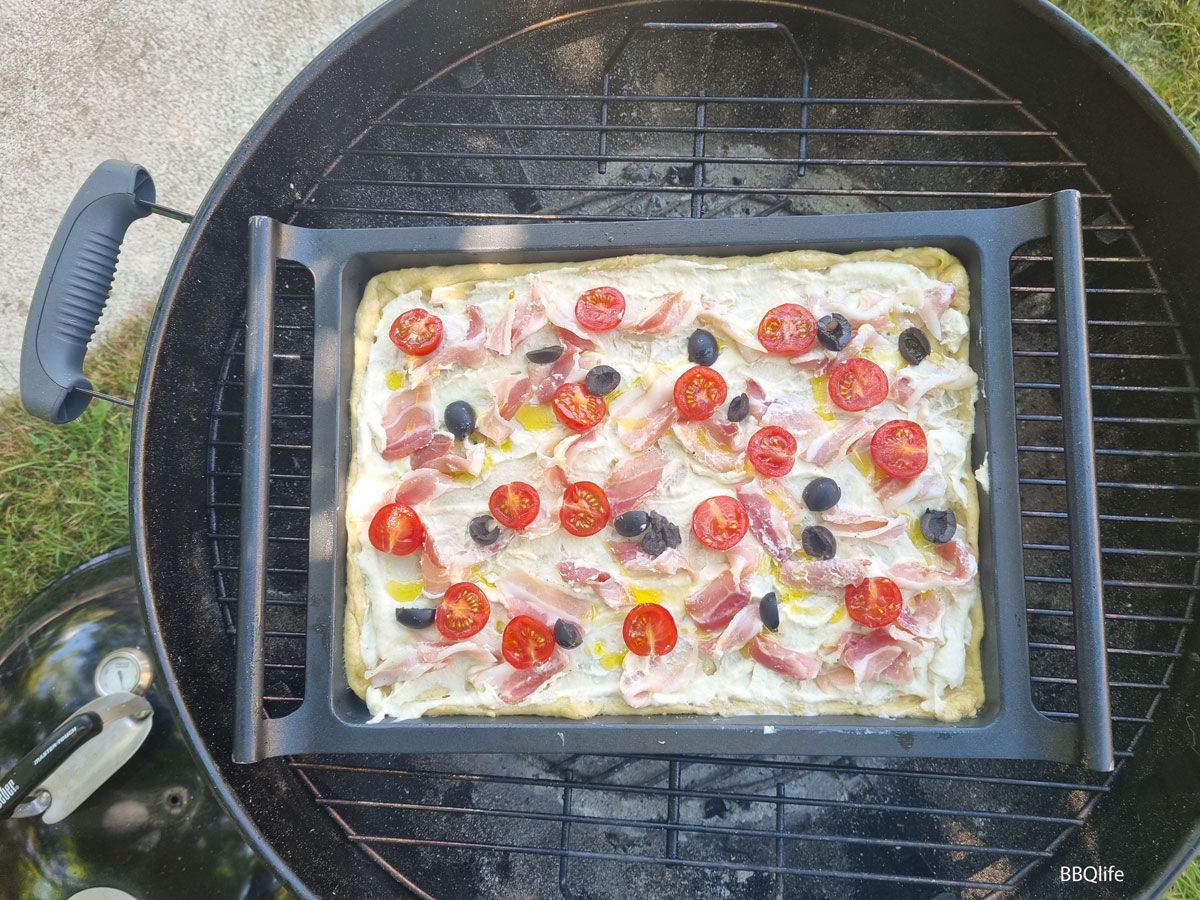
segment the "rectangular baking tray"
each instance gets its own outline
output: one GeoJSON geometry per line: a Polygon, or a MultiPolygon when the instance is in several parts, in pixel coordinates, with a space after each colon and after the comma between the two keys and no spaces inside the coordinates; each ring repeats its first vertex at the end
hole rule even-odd
{"type": "Polygon", "coordinates": [[[246,353],[242,518],[236,654],[234,760],[245,763],[288,754],[402,752],[689,753],[1042,759],[1111,770],[1113,758],[1105,653],[1079,201],[1077,191],[1063,191],[1029,204],[997,209],[702,220],[336,230],[295,228],[262,216],[251,218],[246,353]],[[605,716],[582,720],[534,716],[443,716],[370,724],[366,705],[348,688],[343,657],[346,529],[344,519],[351,440],[349,398],[354,367],[354,317],[368,279],[390,269],[475,262],[522,263],[576,261],[646,252],[716,256],[755,255],[807,247],[835,252],[919,246],[942,247],[962,260],[970,278],[970,362],[980,377],[972,466],[986,465],[990,489],[980,492],[980,574],[985,625],[981,648],[986,703],[976,716],[956,723],[858,716],[605,716]],[[1031,696],[1018,479],[1009,264],[1019,244],[1050,237],[1055,263],[1079,708],[1074,721],[1053,721],[1036,710],[1031,696]],[[315,280],[314,386],[305,694],[301,705],[285,717],[267,718],[262,707],[272,394],[272,332],[275,264],[281,259],[308,266],[315,280]]]}

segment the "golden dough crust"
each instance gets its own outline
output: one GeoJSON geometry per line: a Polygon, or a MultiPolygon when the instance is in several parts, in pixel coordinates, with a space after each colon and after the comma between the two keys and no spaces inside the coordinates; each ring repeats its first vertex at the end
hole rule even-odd
{"type": "MultiPolygon", "coordinates": [[[[575,263],[505,264],[470,264],[397,270],[379,274],[368,282],[355,319],[355,363],[350,402],[352,434],[357,434],[357,411],[373,337],[385,304],[402,293],[460,284],[467,288],[475,282],[501,280],[528,273],[571,267],[587,272],[639,267],[668,257],[661,254],[641,254],[575,263]]],[[[700,706],[665,706],[637,710],[619,699],[590,702],[566,698],[555,702],[520,706],[510,714],[551,716],[578,719],[601,715],[652,715],[675,714],[726,715],[829,715],[846,714],[928,718],[936,716],[920,708],[921,698],[912,695],[869,706],[836,699],[799,708],[775,709],[738,700],[700,706]]],[[[781,268],[822,270],[839,263],[873,260],[908,263],[935,280],[952,283],[957,291],[950,307],[966,314],[971,304],[966,270],[956,257],[937,247],[864,250],[844,255],[812,250],[786,251],[757,257],[678,257],[703,263],[720,263],[732,269],[753,262],[768,262],[781,268]]],[[[357,523],[348,520],[346,598],[344,646],[346,670],[350,688],[364,700],[367,686],[366,668],[361,649],[361,632],[367,609],[364,580],[356,559],[363,540],[357,523]]],[[[977,713],[984,700],[980,645],[985,625],[979,593],[970,610],[973,631],[966,652],[964,683],[947,693],[937,719],[952,722],[977,713]]],[[[972,552],[978,557],[979,505],[975,475],[969,470],[966,488],[968,503],[962,520],[972,552]]],[[[423,715],[506,715],[508,711],[449,704],[428,709],[423,715]]],[[[969,341],[962,341],[955,358],[968,363],[969,341]]],[[[348,485],[354,485],[357,465],[352,454],[348,485]]],[[[969,433],[975,427],[966,410],[961,417],[969,433]]]]}

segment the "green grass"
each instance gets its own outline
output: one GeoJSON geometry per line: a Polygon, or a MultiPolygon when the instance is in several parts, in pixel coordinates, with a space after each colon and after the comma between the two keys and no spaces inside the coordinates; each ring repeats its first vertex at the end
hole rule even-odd
{"type": "MultiPolygon", "coordinates": [[[[0,398],[0,628],[24,600],[66,569],[127,540],[127,456],[131,417],[129,412],[96,401],[80,419],[66,426],[53,426],[26,415],[16,398],[0,398]]],[[[1135,69],[1181,118],[1192,134],[1200,138],[1200,4],[1194,0],[1062,0],[1057,5],[1099,37],[1135,69]]],[[[143,318],[126,323],[88,357],[89,376],[101,390],[132,397],[147,320],[143,318]]],[[[1200,900],[1200,864],[1192,864],[1167,895],[1168,900],[1200,900]]]]}
{"type": "MultiPolygon", "coordinates": [[[[78,420],[59,427],[36,419],[25,412],[16,396],[0,397],[0,626],[39,589],[73,566],[128,540],[127,459],[132,411],[95,400],[78,420]]],[[[146,316],[121,324],[88,355],[86,373],[98,389],[117,396],[132,397],[148,320],[146,316]]]]}

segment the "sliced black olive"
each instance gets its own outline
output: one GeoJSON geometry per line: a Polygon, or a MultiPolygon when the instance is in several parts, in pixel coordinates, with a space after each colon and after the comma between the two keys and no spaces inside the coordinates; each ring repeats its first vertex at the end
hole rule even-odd
{"type": "Polygon", "coordinates": [[[621,374],[615,369],[606,365],[599,365],[590,369],[586,375],[584,383],[586,390],[594,396],[605,396],[617,388],[621,381],[621,374]]]}
{"type": "Polygon", "coordinates": [[[640,510],[634,510],[622,514],[616,517],[613,524],[618,534],[625,537],[635,537],[642,534],[648,528],[648,517],[646,513],[640,510]]]}
{"type": "Polygon", "coordinates": [[[400,607],[395,610],[398,623],[412,629],[420,629],[429,627],[434,624],[436,612],[435,608],[400,607]]]}
{"type": "Polygon", "coordinates": [[[482,514],[472,519],[469,525],[469,534],[476,543],[487,546],[493,543],[500,537],[500,529],[493,517],[487,514],[482,514]]]}
{"type": "Polygon", "coordinates": [[[460,400],[454,401],[447,405],[444,416],[446,429],[459,440],[465,439],[476,429],[476,415],[474,409],[469,403],[460,400]]]}
{"type": "Polygon", "coordinates": [[[809,526],[804,528],[801,537],[803,550],[810,556],[819,560],[827,560],[833,558],[836,553],[836,539],[827,527],[821,526],[809,526]]]}
{"type": "Polygon", "coordinates": [[[749,396],[745,393],[741,393],[733,398],[729,403],[727,415],[729,421],[735,423],[740,422],[746,418],[749,412],[749,396]]]}
{"type": "Polygon", "coordinates": [[[531,362],[538,364],[547,364],[555,362],[564,352],[564,347],[559,345],[555,345],[529,351],[525,354],[527,359],[531,362]]]}
{"type": "Polygon", "coordinates": [[[920,528],[923,536],[932,543],[939,544],[948,542],[953,539],[956,532],[957,524],[955,513],[951,509],[942,510],[926,509],[920,520],[920,528]]]}
{"type": "Polygon", "coordinates": [[[929,339],[924,332],[914,326],[904,330],[899,337],[899,350],[903,358],[912,365],[917,365],[931,353],[931,345],[929,339]]]}
{"type": "Polygon", "coordinates": [[[853,334],[852,325],[846,317],[837,313],[822,316],[817,323],[817,338],[823,347],[831,351],[841,350],[850,340],[853,334]]]}
{"type": "Polygon", "coordinates": [[[698,365],[711,366],[719,354],[719,348],[716,338],[709,332],[699,328],[691,334],[687,342],[688,357],[691,362],[698,365]]]}
{"type": "Polygon", "coordinates": [[[809,483],[802,492],[802,497],[808,508],[814,511],[823,511],[833,507],[841,498],[841,489],[833,479],[826,477],[818,477],[809,483]]]}
{"type": "Polygon", "coordinates": [[[778,631],[780,623],[780,619],[777,596],[775,592],[770,592],[763,596],[759,603],[759,607],[760,617],[763,623],[769,630],[774,632],[778,631]]]}
{"type": "Polygon", "coordinates": [[[582,644],[583,636],[581,629],[576,625],[563,619],[558,619],[553,626],[553,632],[557,644],[565,649],[572,649],[582,644]]]}

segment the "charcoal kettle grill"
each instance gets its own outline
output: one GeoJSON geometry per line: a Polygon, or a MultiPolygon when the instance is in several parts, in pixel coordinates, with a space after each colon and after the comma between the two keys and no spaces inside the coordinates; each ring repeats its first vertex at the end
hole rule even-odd
{"type": "MultiPolygon", "coordinates": [[[[1187,305],[1200,275],[1191,216],[1200,203],[1200,150],[1143,83],[1069,19],[1036,0],[878,4],[866,0],[622,3],[591,7],[565,0],[434,3],[396,1],[367,16],[308,67],[248,134],[196,214],[164,288],[147,349],[136,403],[131,475],[135,558],[151,635],[178,719],[233,815],[293,889],[303,897],[629,897],[652,891],[665,896],[882,898],[1155,896],[1186,863],[1200,840],[1200,774],[1193,730],[1200,662],[1193,622],[1200,553],[1197,390],[1192,355],[1200,336],[1187,305]],[[231,721],[241,539],[247,222],[253,214],[314,228],[796,215],[995,207],[1039,199],[1064,188],[1080,191],[1115,770],[1108,774],[1052,763],[814,757],[746,758],[710,753],[658,754],[305,756],[234,765],[231,721]],[[1122,881],[1071,881],[1071,866],[1118,866],[1122,881]]],[[[1044,715],[1063,721],[1079,717],[1052,246],[1035,241],[1011,255],[1012,323],[1031,696],[1044,715]]],[[[314,279],[305,266],[284,259],[274,267],[271,423],[266,535],[263,708],[281,717],[303,700],[308,579],[313,394],[325,373],[314,371],[314,279]]]]}

